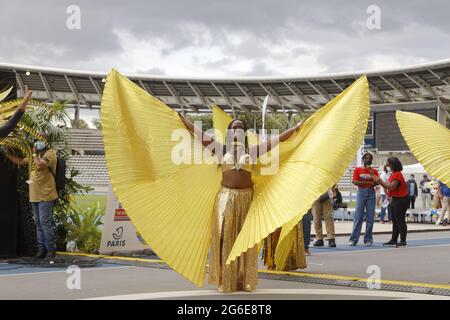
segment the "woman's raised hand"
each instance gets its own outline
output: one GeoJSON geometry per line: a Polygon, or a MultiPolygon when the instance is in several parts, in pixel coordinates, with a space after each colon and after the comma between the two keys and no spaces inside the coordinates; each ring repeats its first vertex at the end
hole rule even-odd
{"type": "Polygon", "coordinates": [[[295,125],[295,130],[296,132],[300,129],[304,122],[303,120],[299,122],[298,122],[296,126],[295,125]]]}
{"type": "Polygon", "coordinates": [[[24,97],[21,102],[19,106],[19,110],[24,111],[25,111],[28,104],[31,99],[32,95],[32,91],[30,90],[29,90],[28,86],[25,86],[25,93],[24,97]]]}

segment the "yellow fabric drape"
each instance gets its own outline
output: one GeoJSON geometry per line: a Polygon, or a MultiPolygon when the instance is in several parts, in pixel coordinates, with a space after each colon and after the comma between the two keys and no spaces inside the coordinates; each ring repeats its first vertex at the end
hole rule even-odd
{"type": "MultiPolygon", "coordinates": [[[[106,158],[112,187],[119,200],[127,211],[137,230],[157,254],[176,271],[199,287],[204,283],[207,253],[210,245],[214,203],[221,181],[221,173],[216,164],[174,164],[171,159],[172,152],[179,141],[171,141],[172,132],[185,128],[176,112],[113,69],[107,79],[103,95],[101,112],[106,158]]],[[[227,261],[233,260],[248,249],[261,242],[269,233],[293,220],[299,221],[315,200],[338,180],[353,158],[362,142],[367,126],[369,111],[368,87],[366,77],[362,77],[344,92],[306,121],[302,129],[280,146],[280,167],[277,174],[270,176],[254,176],[255,194],[245,222],[227,261]]],[[[283,230],[280,240],[284,239],[293,227],[288,223],[289,230],[283,230]]]]}
{"type": "Polygon", "coordinates": [[[176,271],[198,286],[202,286],[204,282],[206,261],[210,242],[214,203],[220,186],[221,173],[215,165],[200,164],[196,165],[175,165],[171,159],[171,153],[178,141],[171,141],[171,134],[178,129],[186,130],[177,113],[160,101],[149,94],[113,69],[107,78],[101,104],[101,112],[106,159],[113,190],[126,210],[137,230],[156,253],[163,260],[176,271]]]}
{"type": "Polygon", "coordinates": [[[397,111],[396,114],[397,121],[401,132],[409,148],[416,158],[423,166],[427,172],[450,187],[450,130],[439,123],[425,116],[416,113],[397,111]]]}
{"type": "Polygon", "coordinates": [[[301,130],[279,146],[280,150],[280,166],[277,174],[269,176],[254,176],[255,188],[254,199],[245,223],[229,256],[228,263],[266,237],[276,229],[283,226],[276,252],[275,261],[280,270],[284,268],[289,256],[292,241],[288,238],[289,233],[302,218],[316,199],[338,181],[354,158],[357,151],[363,141],[367,127],[370,110],[369,91],[367,77],[363,76],[352,85],[305,121],[301,130]]]}
{"type": "Polygon", "coordinates": [[[307,267],[304,244],[302,223],[300,223],[291,230],[289,234],[285,239],[291,240],[290,247],[290,253],[288,259],[283,269],[277,268],[274,257],[281,230],[279,229],[272,233],[264,240],[263,261],[269,270],[275,270],[288,271],[300,269],[303,269],[307,267]]]}
{"type": "Polygon", "coordinates": [[[219,140],[223,145],[225,143],[226,135],[226,131],[229,124],[232,120],[232,118],[218,106],[213,104],[212,109],[213,125],[214,129],[219,131],[221,134],[221,138],[223,138],[219,140]]]}

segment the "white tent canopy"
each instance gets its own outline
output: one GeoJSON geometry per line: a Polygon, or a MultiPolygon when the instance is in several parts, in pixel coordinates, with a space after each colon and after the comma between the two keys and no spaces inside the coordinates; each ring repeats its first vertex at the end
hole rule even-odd
{"type": "Polygon", "coordinates": [[[410,174],[414,174],[416,178],[420,177],[421,178],[424,174],[428,174],[420,163],[417,163],[415,164],[403,166],[403,171],[402,171],[404,175],[405,176],[409,177],[410,174]]]}

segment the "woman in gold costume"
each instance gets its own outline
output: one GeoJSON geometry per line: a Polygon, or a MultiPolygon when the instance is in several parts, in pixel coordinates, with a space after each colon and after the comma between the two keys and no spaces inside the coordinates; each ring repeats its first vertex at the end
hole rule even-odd
{"type": "Polygon", "coordinates": [[[364,138],[370,113],[368,82],[364,76],[305,121],[302,125],[288,130],[279,136],[280,143],[270,140],[255,147],[250,134],[250,146],[246,140],[246,129],[243,122],[222,117],[222,121],[213,123],[227,139],[212,141],[208,133],[199,132],[190,121],[178,115],[176,111],[113,69],[107,78],[102,98],[101,114],[106,161],[113,190],[139,233],[156,254],[171,268],[200,288],[204,285],[209,251],[209,282],[218,286],[220,291],[254,290],[257,282],[257,246],[275,230],[281,228],[275,258],[277,267],[284,269],[287,265],[296,227],[316,199],[338,181],[353,159],[364,138]],[[267,167],[264,161],[266,157],[273,161],[267,167]],[[214,153],[205,146],[214,145],[214,153]],[[187,129],[199,137],[194,139],[187,129]],[[323,150],[327,150],[327,157],[323,156],[323,150]],[[265,169],[276,170],[269,173],[265,169]],[[196,152],[192,158],[192,149],[196,152]]]}
{"type": "Polygon", "coordinates": [[[275,260],[275,254],[281,232],[281,228],[279,228],[272,233],[264,240],[264,244],[262,256],[263,262],[269,270],[290,271],[300,269],[304,269],[307,267],[305,249],[303,236],[303,232],[302,221],[291,231],[295,234],[293,236],[292,247],[285,265],[281,270],[277,266],[275,260]]]}
{"type": "MultiPolygon", "coordinates": [[[[201,140],[204,146],[210,148],[212,143],[215,149],[223,152],[216,152],[222,173],[221,188],[215,202],[215,215],[212,230],[212,241],[209,262],[209,284],[217,285],[220,292],[248,291],[255,290],[257,283],[257,268],[258,246],[256,245],[244,253],[234,261],[227,265],[226,261],[244,222],[251,204],[253,193],[252,172],[253,166],[256,162],[256,158],[269,151],[276,145],[278,141],[282,142],[288,139],[292,134],[300,129],[301,123],[285,131],[279,136],[279,140],[270,139],[262,145],[248,146],[247,127],[243,121],[235,119],[228,125],[226,136],[226,143],[223,145],[204,132],[201,140]]],[[[193,133],[197,130],[192,122],[180,114],[181,119],[189,131],[193,133]]]]}

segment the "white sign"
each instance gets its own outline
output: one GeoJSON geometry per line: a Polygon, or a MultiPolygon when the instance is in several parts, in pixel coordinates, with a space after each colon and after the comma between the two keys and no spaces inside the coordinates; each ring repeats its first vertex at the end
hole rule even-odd
{"type": "Polygon", "coordinates": [[[141,251],[150,249],[138,235],[134,226],[114,194],[110,186],[107,201],[107,203],[100,248],[100,254],[111,254],[117,252],[126,252],[141,251]]]}
{"type": "Polygon", "coordinates": [[[266,140],[265,127],[265,120],[267,109],[267,107],[269,99],[269,95],[267,95],[264,100],[262,108],[262,140],[264,141],[266,140]]]}
{"type": "Polygon", "coordinates": [[[364,142],[358,150],[356,160],[356,166],[359,167],[363,166],[362,159],[362,157],[365,151],[364,146],[364,142]]]}

